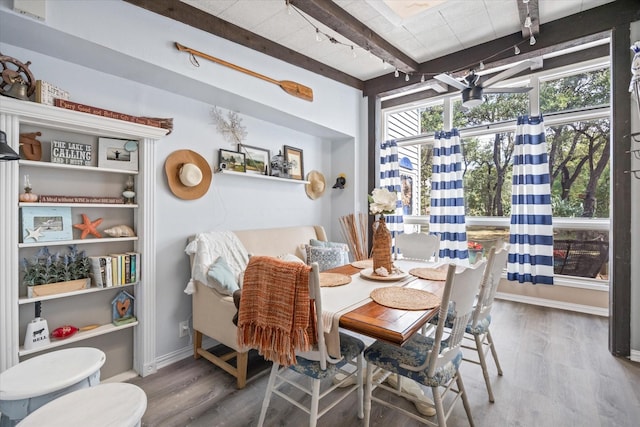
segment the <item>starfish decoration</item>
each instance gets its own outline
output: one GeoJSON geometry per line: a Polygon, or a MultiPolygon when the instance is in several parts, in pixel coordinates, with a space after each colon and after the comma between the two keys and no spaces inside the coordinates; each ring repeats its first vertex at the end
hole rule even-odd
{"type": "Polygon", "coordinates": [[[92,222],[86,214],[82,214],[83,224],[74,224],[73,227],[82,230],[81,239],[85,239],[89,233],[96,237],[101,238],[101,234],[96,229],[98,225],[100,225],[103,220],[104,219],[100,218],[92,222]]]}
{"type": "Polygon", "coordinates": [[[36,227],[38,228],[32,229],[27,228],[28,235],[23,239],[26,240],[30,238],[35,239],[33,240],[38,241],[39,238],[43,236],[41,229],[41,227],[36,227]]]}

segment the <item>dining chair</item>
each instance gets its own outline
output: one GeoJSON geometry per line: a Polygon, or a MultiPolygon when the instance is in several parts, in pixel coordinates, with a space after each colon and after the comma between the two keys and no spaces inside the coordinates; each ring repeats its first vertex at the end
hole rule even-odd
{"type": "Polygon", "coordinates": [[[509,247],[507,243],[500,242],[491,249],[487,259],[487,263],[480,288],[476,304],[470,321],[465,328],[466,333],[463,348],[474,350],[478,355],[477,360],[465,356],[463,360],[481,366],[490,402],[495,402],[487,365],[487,354],[490,350],[499,376],[503,375],[494,342],[489,327],[491,323],[491,311],[493,303],[502,274],[507,262],[509,247]]]}
{"type": "Polygon", "coordinates": [[[310,352],[296,352],[296,360],[294,364],[286,367],[274,361],[269,377],[258,423],[260,427],[264,424],[272,395],[277,395],[302,410],[309,414],[309,427],[316,426],[318,419],[353,392],[357,392],[358,406],[357,417],[363,419],[363,352],[365,345],[363,341],[347,334],[340,333],[340,358],[332,358],[328,353],[323,331],[322,308],[319,268],[317,263],[312,263],[309,281],[309,296],[313,313],[315,317],[317,336],[317,343],[310,352]],[[308,406],[286,393],[302,391],[311,398],[308,406]],[[292,372],[311,379],[309,387],[309,381],[301,382],[296,380],[292,372]],[[332,380],[336,374],[341,374],[342,380],[334,384],[332,380]],[[332,399],[320,409],[320,402],[326,397],[332,399]]]}
{"type": "Polygon", "coordinates": [[[397,248],[402,255],[404,259],[421,260],[428,261],[432,260],[437,262],[439,254],[440,239],[438,235],[431,235],[424,233],[403,233],[396,236],[396,240],[395,244],[397,248]]]}
{"type": "MultiPolygon", "coordinates": [[[[445,426],[454,404],[461,399],[470,424],[474,426],[471,411],[459,369],[463,357],[461,345],[465,332],[465,328],[472,315],[474,301],[485,269],[486,259],[457,273],[455,264],[449,265],[438,317],[445,319],[449,310],[456,314],[448,335],[445,339],[445,322],[438,322],[434,335],[414,334],[402,347],[381,341],[376,341],[364,351],[364,357],[367,362],[364,405],[365,409],[365,426],[369,425],[372,401],[397,410],[413,419],[429,425],[445,426]],[[379,368],[412,380],[420,384],[430,387],[432,391],[437,423],[400,407],[394,405],[383,397],[373,395],[373,373],[379,368]]],[[[383,384],[384,378],[379,378],[375,383],[376,387],[413,401],[414,397],[398,389],[383,384]]]]}

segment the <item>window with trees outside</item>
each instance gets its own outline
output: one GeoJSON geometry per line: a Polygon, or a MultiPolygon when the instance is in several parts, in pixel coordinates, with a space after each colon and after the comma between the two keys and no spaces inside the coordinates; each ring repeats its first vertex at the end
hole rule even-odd
{"type": "Polygon", "coordinates": [[[427,232],[430,212],[430,186],[433,133],[446,127],[445,121],[449,116],[450,126],[461,131],[468,243],[486,251],[499,239],[508,241],[511,204],[511,177],[516,121],[518,115],[528,114],[530,102],[536,104],[544,117],[549,155],[554,231],[554,271],[557,276],[569,276],[567,281],[579,278],[579,282],[606,285],[608,280],[609,215],[610,211],[610,74],[608,58],[542,73],[534,73],[502,84],[512,86],[533,86],[533,90],[523,94],[485,94],[485,102],[467,111],[463,110],[459,93],[429,100],[423,106],[384,112],[386,138],[398,140],[401,178],[412,185],[403,188],[404,219],[406,231],[427,232]],[[406,207],[404,200],[412,200],[406,207]]]}

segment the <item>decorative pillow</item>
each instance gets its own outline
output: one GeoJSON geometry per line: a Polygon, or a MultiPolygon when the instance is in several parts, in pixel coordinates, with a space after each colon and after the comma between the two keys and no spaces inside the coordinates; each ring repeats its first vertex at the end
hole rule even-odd
{"type": "Polygon", "coordinates": [[[335,248],[340,249],[344,251],[343,256],[343,260],[341,265],[345,265],[349,263],[348,245],[344,243],[334,242],[323,241],[315,239],[310,239],[309,245],[316,247],[335,248]]]}
{"type": "Polygon", "coordinates": [[[314,262],[318,263],[319,269],[321,271],[345,265],[344,258],[347,254],[343,249],[337,248],[316,247],[316,246],[307,245],[306,249],[307,255],[307,264],[310,264],[314,262]]]}
{"type": "Polygon", "coordinates": [[[218,257],[210,267],[207,274],[209,283],[212,285],[215,290],[224,295],[232,295],[234,291],[238,290],[239,286],[230,268],[226,262],[222,257],[218,257]]]}

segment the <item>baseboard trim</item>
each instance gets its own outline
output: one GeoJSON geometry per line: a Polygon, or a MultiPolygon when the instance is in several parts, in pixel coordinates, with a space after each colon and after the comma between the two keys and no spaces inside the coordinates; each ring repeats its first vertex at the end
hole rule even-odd
{"type": "Polygon", "coordinates": [[[630,360],[636,362],[640,362],[640,350],[631,350],[630,355],[630,360]]]}
{"type": "Polygon", "coordinates": [[[609,316],[609,308],[604,308],[591,306],[560,301],[551,300],[547,299],[520,295],[510,293],[498,292],[495,297],[499,299],[546,307],[578,312],[600,316],[607,317],[609,316]]]}
{"type": "MultiPolygon", "coordinates": [[[[160,369],[170,365],[188,357],[193,357],[193,345],[191,344],[187,346],[172,352],[166,354],[161,356],[156,359],[157,368],[160,369]]],[[[218,344],[218,342],[208,337],[204,337],[202,345],[205,348],[209,348],[213,347],[218,344]]]]}

